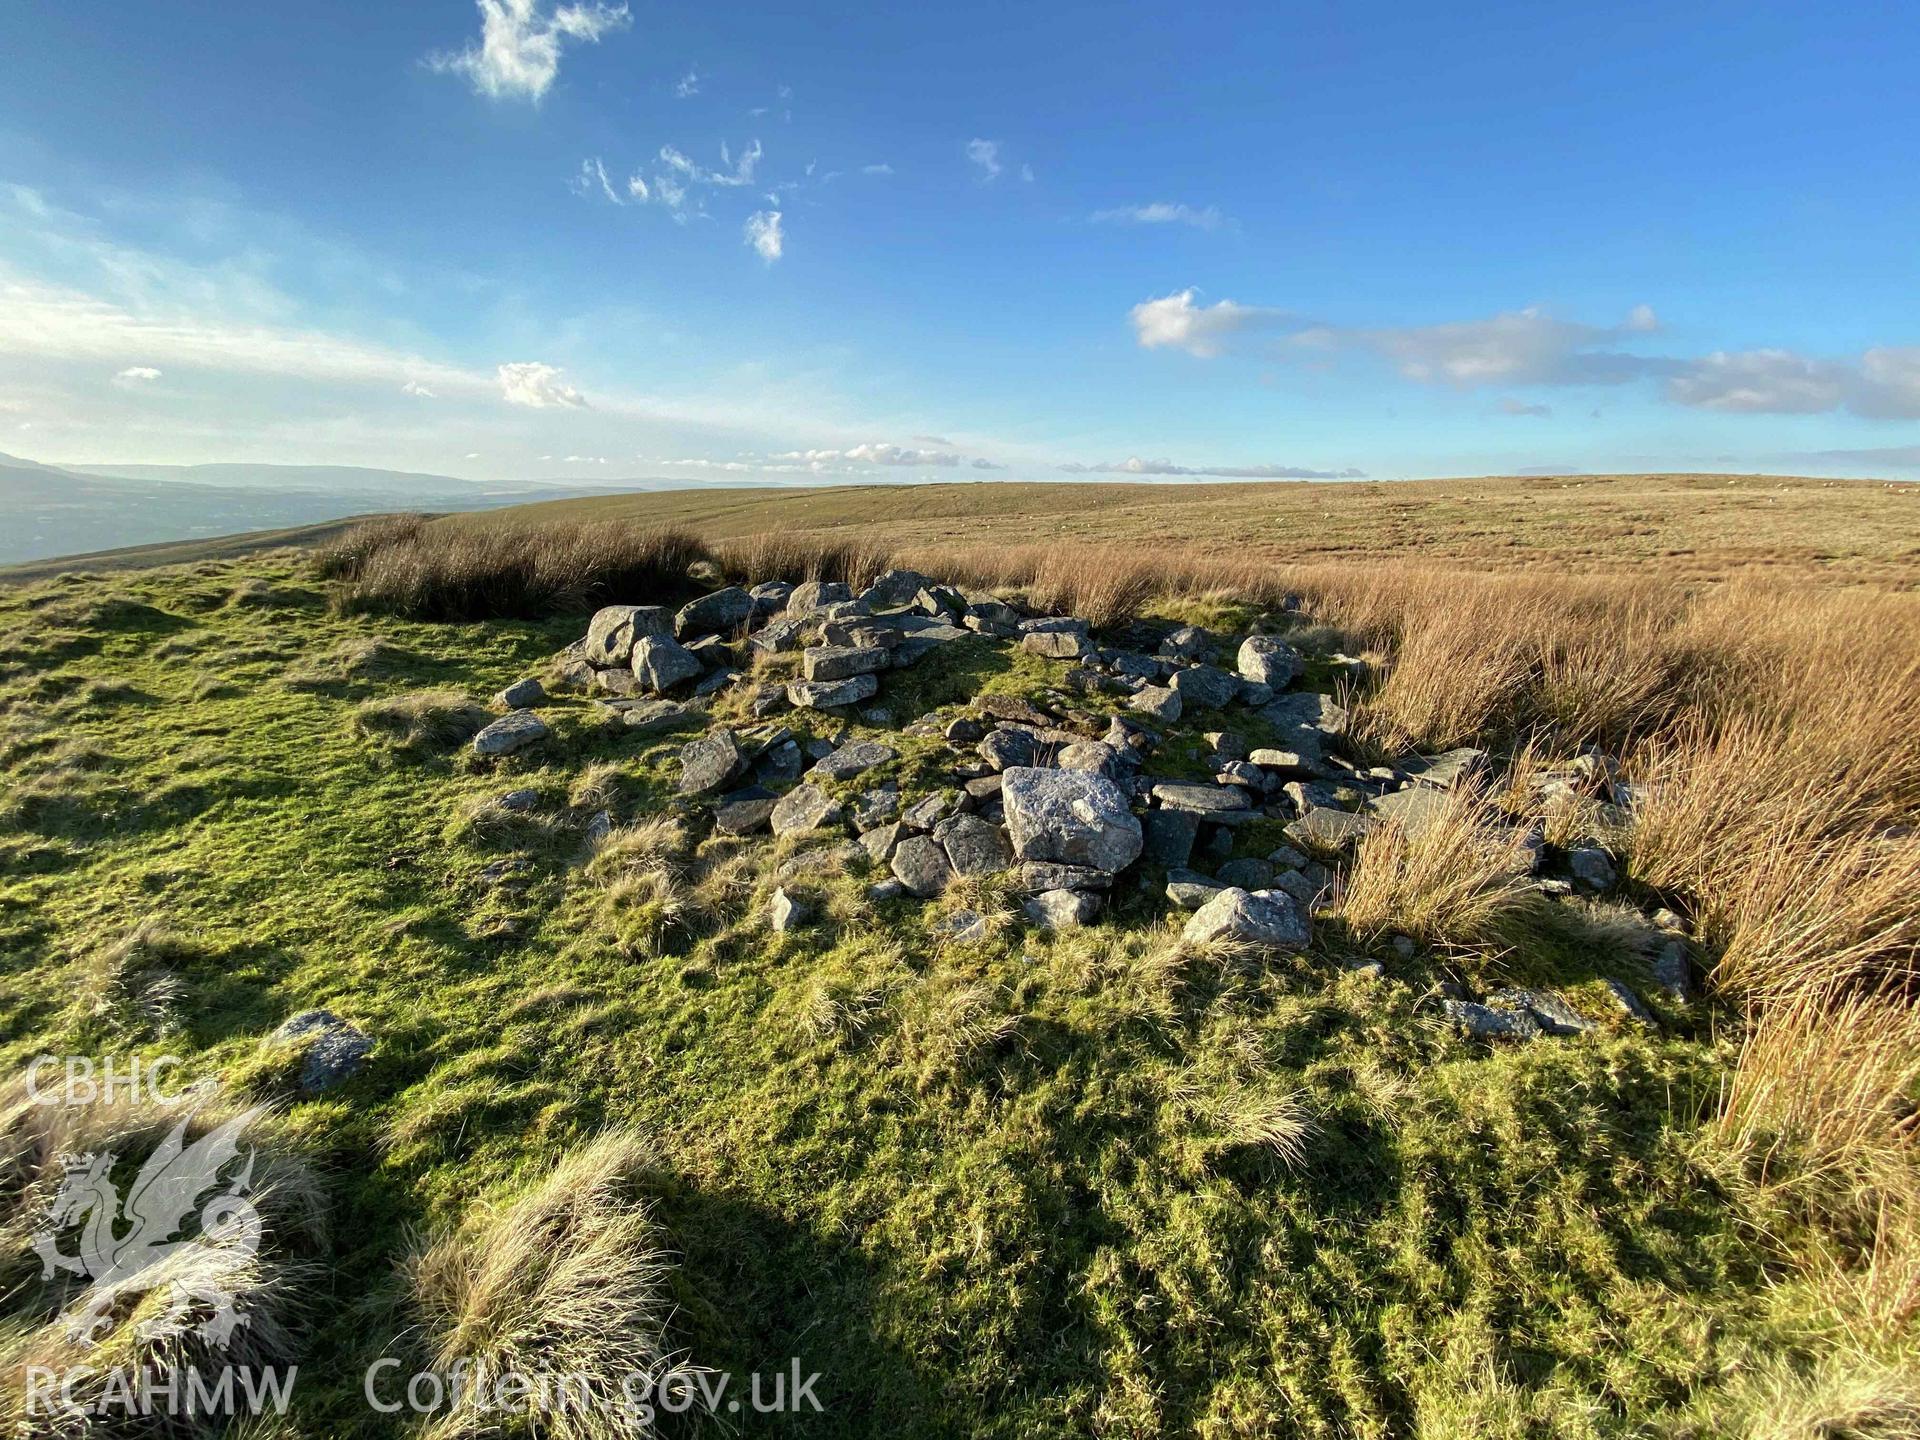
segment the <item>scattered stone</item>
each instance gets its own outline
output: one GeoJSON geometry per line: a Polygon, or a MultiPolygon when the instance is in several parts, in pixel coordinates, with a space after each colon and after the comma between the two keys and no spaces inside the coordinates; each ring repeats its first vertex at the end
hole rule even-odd
{"type": "Polygon", "coordinates": [[[1651,972],[1654,980],[1661,990],[1674,1000],[1684,1003],[1692,1000],[1691,969],[1687,946],[1684,940],[1674,939],[1666,942],[1651,961],[1651,972]]]}
{"type": "Polygon", "coordinates": [[[786,615],[794,620],[804,620],[822,606],[851,600],[854,596],[850,586],[840,582],[808,581],[795,585],[787,600],[786,615]]]}
{"type": "Polygon", "coordinates": [[[1600,982],[1609,999],[1632,1021],[1649,1026],[1656,1024],[1655,1018],[1632,989],[1617,979],[1608,977],[1600,982]]]}
{"type": "Polygon", "coordinates": [[[526,709],[544,702],[547,698],[544,687],[537,678],[528,677],[517,681],[505,688],[494,697],[494,702],[503,708],[511,710],[526,709]]]}
{"type": "Polygon", "coordinates": [[[684,605],[675,617],[674,632],[676,637],[731,633],[741,628],[749,621],[754,609],[754,598],[744,589],[734,586],[712,592],[684,605]]]}
{"type": "Polygon", "coordinates": [[[1319,903],[1327,887],[1325,880],[1298,869],[1280,869],[1270,873],[1265,887],[1286,893],[1302,905],[1311,909],[1319,903]]]}
{"type": "Polygon", "coordinates": [[[1216,869],[1215,880],[1224,887],[1234,887],[1253,891],[1266,888],[1274,879],[1274,866],[1262,859],[1248,857],[1229,861],[1216,869]]]}
{"type": "Polygon", "coordinates": [[[1129,707],[1164,723],[1172,723],[1180,719],[1182,711],[1182,700],[1180,694],[1170,687],[1148,685],[1133,694],[1127,701],[1129,707]]]}
{"type": "Polygon", "coordinates": [[[1041,759],[1042,746],[1031,730],[1004,726],[988,733],[978,744],[978,752],[987,765],[998,773],[1010,768],[1035,766],[1041,759]]]}
{"type": "Polygon", "coordinates": [[[1284,779],[1311,778],[1319,771],[1319,756],[1311,756],[1298,750],[1271,748],[1257,748],[1248,757],[1249,763],[1284,779]]]}
{"type": "Polygon", "coordinates": [[[1486,1005],[1497,1010],[1522,1011],[1530,1014],[1541,1030],[1548,1035],[1564,1036],[1584,1033],[1594,1028],[1593,1023],[1582,1016],[1561,996],[1549,991],[1523,987],[1509,987],[1486,996],[1486,1005]]]}
{"type": "Polygon", "coordinates": [[[872,741],[861,741],[841,746],[819,761],[809,774],[829,780],[842,781],[856,777],[868,770],[896,759],[898,752],[883,744],[872,741]]]}
{"type": "Polygon", "coordinates": [[[1412,936],[1404,934],[1396,934],[1391,939],[1391,946],[1397,957],[1403,960],[1412,960],[1417,952],[1417,944],[1412,936]]]}
{"type": "Polygon", "coordinates": [[[768,826],[778,798],[771,792],[756,790],[734,792],[714,809],[714,825],[717,830],[727,835],[742,836],[756,832],[768,826]]]}
{"type": "Polygon", "coordinates": [[[1617,873],[1612,859],[1606,850],[1596,845],[1588,844],[1575,847],[1569,851],[1567,856],[1569,868],[1577,882],[1591,890],[1604,891],[1612,889],[1617,880],[1617,873]]]}
{"type": "Polygon", "coordinates": [[[1048,658],[1073,659],[1090,654],[1093,648],[1087,634],[1068,631],[1025,632],[1021,640],[1021,648],[1029,653],[1048,658]]]}
{"type": "Polygon", "coordinates": [[[1203,659],[1213,651],[1213,640],[1209,633],[1201,627],[1183,624],[1164,638],[1158,648],[1158,655],[1185,662],[1203,659]]]}
{"type": "Polygon", "coordinates": [[[694,698],[705,698],[730,687],[740,679],[740,672],[732,668],[720,668],[709,673],[696,685],[691,693],[694,698]]]}
{"type": "Polygon", "coordinates": [[[887,668],[890,660],[889,652],[883,647],[820,646],[802,651],[802,677],[808,681],[835,681],[873,673],[887,668]]]}
{"type": "Polygon", "coordinates": [[[787,653],[799,649],[803,642],[806,626],[798,620],[782,617],[773,620],[748,637],[748,645],[755,650],[767,654],[787,653]]]}
{"type": "Polygon", "coordinates": [[[1092,921],[1098,913],[1101,901],[1097,895],[1069,889],[1052,889],[1031,896],[1023,902],[1023,914],[1029,924],[1046,931],[1080,927],[1092,921]]]}
{"type": "Polygon", "coordinates": [[[1258,712],[1261,718],[1278,730],[1312,730],[1327,735],[1340,735],[1345,733],[1348,721],[1347,712],[1328,696],[1317,692],[1303,691],[1282,696],[1261,707],[1258,712]]]}
{"type": "Polygon", "coordinates": [[[977,743],[987,734],[986,726],[980,721],[970,716],[961,716],[949,722],[942,732],[944,738],[950,743],[956,745],[968,745],[977,743]]]}
{"type": "Polygon", "coordinates": [[[1208,709],[1218,709],[1229,703],[1239,691],[1239,683],[1235,676],[1226,671],[1210,665],[1197,665],[1176,671],[1171,678],[1170,686],[1179,696],[1183,704],[1208,709]]]}
{"type": "Polygon", "coordinates": [[[1144,850],[1149,862],[1171,869],[1184,866],[1190,861],[1198,831],[1199,817],[1195,812],[1163,809],[1148,812],[1144,821],[1144,850]]]}
{"type": "Polygon", "coordinates": [[[607,668],[628,665],[636,641],[645,636],[671,636],[674,616],[668,608],[657,606],[616,605],[601,608],[591,619],[584,644],[583,658],[596,667],[607,668]]]}
{"type": "Polygon", "coordinates": [[[1247,794],[1237,787],[1184,781],[1157,781],[1152,784],[1153,798],[1165,809],[1190,811],[1210,822],[1220,824],[1232,823],[1247,807],[1247,794]]]}
{"type": "Polygon", "coordinates": [[[775,805],[770,813],[771,827],[775,835],[816,830],[839,822],[843,814],[842,805],[816,785],[806,784],[793,789],[775,805]]]}
{"type": "Polygon", "coordinates": [[[1091,867],[1040,861],[1027,861],[1018,865],[1013,872],[1015,886],[1024,893],[1038,893],[1049,890],[1064,889],[1078,890],[1110,888],[1115,880],[1112,873],[1091,867]]]}
{"type": "Polygon", "coordinates": [[[1415,756],[1402,759],[1396,768],[1418,783],[1444,790],[1453,788],[1478,775],[1486,766],[1489,754],[1485,750],[1471,747],[1460,747],[1432,757],[1415,756]]]}
{"type": "Polygon", "coordinates": [[[795,682],[788,685],[786,691],[789,702],[797,708],[823,708],[853,705],[872,698],[878,691],[878,681],[873,674],[858,674],[844,680],[825,682],[795,682]]]}
{"type": "Polygon", "coordinates": [[[1345,967],[1349,973],[1367,981],[1378,981],[1384,978],[1385,972],[1384,965],[1378,961],[1357,961],[1349,961],[1345,967]]]}
{"type": "Polygon", "coordinates": [[[312,1097],[348,1080],[361,1071],[374,1045],[369,1035],[328,1009],[318,1008],[298,1012],[280,1025],[271,1036],[276,1041],[299,1046],[303,1052],[297,1084],[302,1095],[312,1097]]]}
{"type": "Polygon", "coordinates": [[[1182,935],[1191,943],[1203,943],[1222,938],[1275,949],[1303,951],[1311,940],[1311,924],[1291,896],[1271,891],[1252,892],[1236,887],[1224,888],[1209,899],[1193,914],[1182,935]]]}
{"type": "Polygon", "coordinates": [[[963,814],[947,818],[934,827],[932,837],[942,845],[955,872],[967,876],[993,874],[1008,868],[1012,860],[1012,853],[1006,836],[1001,828],[976,815],[963,814]]]}
{"type": "Polygon", "coordinates": [[[908,808],[902,816],[902,821],[909,829],[917,831],[931,831],[955,806],[955,797],[951,792],[943,791],[925,797],[908,808]]]}
{"type": "Polygon", "coordinates": [[[901,800],[898,790],[889,785],[864,791],[853,803],[852,814],[856,830],[862,833],[894,819],[900,810],[901,800]]]}
{"type": "Polygon", "coordinates": [[[1197,911],[1224,889],[1210,878],[1193,871],[1177,868],[1169,872],[1165,893],[1170,901],[1178,908],[1188,911],[1197,911]]]}
{"type": "Polygon", "coordinates": [[[952,879],[954,873],[944,848],[930,836],[915,835],[899,842],[889,863],[893,873],[912,895],[924,899],[931,898],[943,892],[952,879]]]}
{"type": "Polygon", "coordinates": [[[1382,820],[1397,823],[1408,836],[1417,835],[1445,814],[1450,802],[1445,791],[1422,785],[1411,785],[1401,790],[1370,798],[1365,805],[1366,812],[1382,820]]]}
{"type": "Polygon", "coordinates": [[[977,802],[982,802],[997,799],[1003,787],[1003,778],[998,772],[990,775],[967,780],[963,787],[967,796],[977,802]]]}
{"type": "Polygon", "coordinates": [[[1104,741],[1076,741],[1061,748],[1054,757],[1054,764],[1058,769],[1079,770],[1115,778],[1119,770],[1119,759],[1114,749],[1104,741]]]}
{"type": "Polygon", "coordinates": [[[877,576],[858,597],[877,611],[911,605],[923,589],[927,589],[935,583],[931,578],[912,570],[894,569],[877,576]]]}
{"type": "Polygon", "coordinates": [[[1047,860],[1086,865],[1111,872],[1120,871],[1139,857],[1143,844],[1141,823],[1131,812],[1121,791],[1105,777],[1081,772],[1018,767],[1004,771],[1002,795],[1013,852],[1022,860],[1047,860]]]}
{"type": "Polygon", "coordinates": [[[888,863],[901,840],[910,833],[900,824],[896,822],[881,824],[865,831],[859,837],[860,844],[874,864],[883,865],[888,863]]]}
{"type": "Polygon", "coordinates": [[[583,836],[585,843],[590,850],[597,847],[611,835],[613,824],[611,812],[605,808],[591,814],[583,828],[583,836]]]}
{"type": "Polygon", "coordinates": [[[776,933],[785,933],[795,928],[808,918],[808,909],[786,893],[785,888],[777,888],[772,897],[769,909],[769,919],[772,930],[776,933]]]}
{"type": "Polygon", "coordinates": [[[639,689],[647,693],[662,693],[685,681],[698,677],[703,668],[697,658],[672,637],[648,635],[637,640],[632,650],[631,667],[639,689]]]}
{"type": "Polygon", "coordinates": [[[1506,1039],[1527,1040],[1539,1037],[1541,1027],[1528,1010],[1496,1010],[1474,1002],[1446,998],[1442,1003],[1443,1013],[1470,1036],[1483,1039],[1506,1039]]]}
{"type": "Polygon", "coordinates": [[[769,581],[752,586],[748,593],[753,603],[752,618],[763,619],[777,615],[783,610],[794,588],[790,583],[779,581],[769,581]]]}
{"type": "Polygon", "coordinates": [[[863,859],[862,848],[850,840],[817,845],[790,856],[775,871],[776,882],[782,884],[799,879],[844,873],[863,859]]]}
{"type": "Polygon", "coordinates": [[[514,710],[483,727],[472,739],[472,748],[477,755],[498,756],[512,753],[548,737],[551,732],[548,726],[529,710],[514,710]]]}
{"type": "Polygon", "coordinates": [[[987,939],[990,933],[990,926],[985,917],[973,909],[963,908],[933,918],[929,923],[930,931],[948,940],[960,943],[970,943],[987,939]]]}
{"type": "Polygon", "coordinates": [[[681,769],[678,790],[681,795],[697,796],[711,793],[721,788],[733,775],[742,763],[736,736],[730,730],[722,728],[682,746],[678,756],[681,769]]]}
{"type": "Polygon", "coordinates": [[[963,616],[967,608],[967,599],[956,587],[940,584],[925,586],[916,597],[914,604],[916,609],[925,614],[957,621],[963,616]]]}
{"type": "Polygon", "coordinates": [[[1302,673],[1303,662],[1299,652],[1285,642],[1266,636],[1251,636],[1243,642],[1236,656],[1236,668],[1240,676],[1248,682],[1267,685],[1275,689],[1283,689],[1302,673]]]}

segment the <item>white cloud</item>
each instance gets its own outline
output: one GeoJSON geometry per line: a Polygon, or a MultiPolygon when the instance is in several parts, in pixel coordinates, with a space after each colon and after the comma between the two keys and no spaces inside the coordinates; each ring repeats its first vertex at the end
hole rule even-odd
{"type": "Polygon", "coordinates": [[[482,35],[459,52],[429,55],[427,63],[436,70],[464,75],[478,93],[497,99],[524,99],[539,103],[557,77],[563,46],[570,42],[597,43],[604,35],[629,25],[631,18],[626,4],[608,5],[595,0],[544,8],[541,0],[476,0],[482,17],[482,35]]]}
{"type": "Polygon", "coordinates": [[[579,391],[561,380],[562,372],[555,367],[539,362],[514,362],[500,364],[496,369],[501,395],[508,403],[533,408],[584,408],[587,403],[579,391]]]}
{"type": "Polygon", "coordinates": [[[1286,312],[1239,305],[1227,299],[1208,306],[1195,304],[1196,289],[1191,288],[1137,304],[1130,313],[1138,344],[1144,348],[1178,348],[1204,360],[1219,356],[1232,336],[1251,327],[1286,319],[1286,312]]]}
{"type": "Polygon", "coordinates": [[[644,178],[638,171],[628,177],[627,184],[628,193],[636,202],[645,203],[649,201],[651,197],[650,191],[644,178]]]}
{"type": "Polygon", "coordinates": [[[120,370],[114,377],[115,381],[123,385],[141,385],[155,383],[162,378],[162,373],[159,369],[149,366],[133,366],[120,370]]]}
{"type": "Polygon", "coordinates": [[[885,177],[894,175],[894,169],[889,163],[877,163],[862,166],[862,174],[885,177]]]}
{"type": "Polygon", "coordinates": [[[402,393],[417,398],[437,398],[435,391],[419,381],[408,379],[401,387],[402,393]]]}
{"type": "MultiPolygon", "coordinates": [[[[801,462],[815,467],[867,465],[889,467],[918,467],[953,468],[970,463],[964,455],[950,451],[925,449],[878,442],[867,442],[843,449],[815,449],[785,452],[771,456],[772,460],[801,462]]],[[[990,468],[990,462],[978,468],[990,468]]]]}
{"type": "MultiPolygon", "coordinates": [[[[570,187],[577,194],[589,197],[597,193],[616,206],[625,203],[612,185],[600,158],[594,157],[582,161],[579,172],[570,183],[570,187]]],[[[645,200],[644,185],[638,199],[645,200]]],[[[632,180],[628,187],[631,194],[632,180]]]]}
{"type": "Polygon", "coordinates": [[[1089,218],[1096,224],[1181,224],[1208,231],[1219,228],[1226,220],[1216,206],[1197,208],[1181,203],[1155,202],[1150,204],[1121,207],[1094,212],[1089,218]]]}
{"type": "Polygon", "coordinates": [[[1546,418],[1553,414],[1552,406],[1542,403],[1529,403],[1508,396],[1500,401],[1498,407],[1500,413],[1508,416],[1546,418]]]}
{"type": "Polygon", "coordinates": [[[701,78],[695,67],[690,66],[687,72],[675,85],[674,92],[676,98],[685,99],[693,97],[700,93],[701,78]]]}
{"type": "Polygon", "coordinates": [[[1167,459],[1146,459],[1132,457],[1124,461],[1111,461],[1092,464],[1068,463],[1057,466],[1062,472],[1076,474],[1120,474],[1140,476],[1209,477],[1255,479],[1331,479],[1364,478],[1364,472],[1355,469],[1319,470],[1286,465],[1264,464],[1245,466],[1184,466],[1167,459]]]}
{"type": "Polygon", "coordinates": [[[999,157],[999,142],[980,138],[969,140],[965,148],[966,159],[978,169],[980,178],[983,182],[995,180],[1001,173],[1002,167],[999,157]]]}
{"type": "Polygon", "coordinates": [[[756,137],[735,160],[724,140],[720,146],[723,165],[728,169],[716,171],[705,168],[672,145],[663,145],[658,155],[661,162],[683,175],[693,183],[706,186],[739,187],[752,185],[757,166],[763,155],[761,143],[756,137]]]}
{"type": "Polygon", "coordinates": [[[744,242],[751,245],[764,261],[770,263],[782,257],[784,249],[784,236],[782,228],[782,211],[757,211],[747,219],[744,228],[744,242]]]}

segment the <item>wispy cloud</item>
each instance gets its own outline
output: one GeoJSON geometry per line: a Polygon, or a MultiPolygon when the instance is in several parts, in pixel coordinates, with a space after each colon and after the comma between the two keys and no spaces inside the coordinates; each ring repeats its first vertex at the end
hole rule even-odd
{"type": "Polygon", "coordinates": [[[784,251],[784,235],[782,225],[782,212],[774,210],[755,212],[746,222],[743,231],[745,241],[769,264],[781,258],[784,251]]]}
{"type": "Polygon", "coordinates": [[[1112,461],[1090,464],[1074,462],[1058,465],[1060,471],[1072,474],[1114,474],[1161,477],[1207,477],[1253,479],[1300,479],[1304,480],[1364,478],[1364,472],[1357,469],[1325,470],[1278,464],[1190,466],[1177,464],[1169,459],[1146,459],[1132,457],[1123,461],[1112,461]]]}
{"type": "Polygon", "coordinates": [[[696,67],[690,66],[685,74],[674,86],[674,95],[680,99],[692,98],[700,93],[701,79],[696,67]]]}
{"type": "MultiPolygon", "coordinates": [[[[579,172],[569,183],[576,194],[590,197],[598,193],[614,205],[621,205],[625,203],[611,183],[601,158],[595,157],[582,160],[579,172]]],[[[640,199],[645,199],[643,182],[640,199]]],[[[631,194],[632,179],[628,187],[631,194]]]]}
{"type": "Polygon", "coordinates": [[[138,386],[149,385],[162,379],[162,373],[159,369],[149,366],[133,366],[121,370],[114,376],[115,382],[127,386],[138,386]]]}
{"type": "Polygon", "coordinates": [[[401,393],[417,398],[424,398],[428,399],[437,398],[437,393],[430,387],[416,380],[409,379],[401,385],[401,393]]]}
{"type": "Polygon", "coordinates": [[[524,99],[538,104],[557,78],[563,48],[570,43],[596,43],[605,35],[628,26],[632,21],[626,4],[610,5],[594,0],[548,7],[537,0],[476,0],[483,22],[480,36],[459,51],[431,54],[425,62],[435,70],[463,75],[480,94],[496,99],[524,99]]]}
{"type": "Polygon", "coordinates": [[[884,177],[891,176],[895,173],[894,168],[889,163],[877,163],[862,166],[862,173],[867,175],[884,177]]]}
{"type": "Polygon", "coordinates": [[[1501,414],[1514,417],[1528,417],[1547,418],[1553,414],[1552,406],[1542,403],[1531,403],[1508,397],[1500,401],[1497,408],[1501,414]]]}
{"type": "Polygon", "coordinates": [[[997,179],[1002,172],[999,142],[981,138],[974,138],[965,145],[965,157],[977,170],[979,179],[984,183],[997,179]]]}
{"type": "Polygon", "coordinates": [[[1150,204],[1127,206],[1097,211],[1090,216],[1092,223],[1100,224],[1159,225],[1176,224],[1209,231],[1215,230],[1228,222],[1216,206],[1194,207],[1182,203],[1154,202],[1150,204]]]}
{"type": "Polygon", "coordinates": [[[511,404],[532,408],[586,408],[586,400],[577,389],[564,382],[561,370],[542,362],[512,362],[498,365],[497,374],[502,398],[511,404]]]}
{"type": "Polygon", "coordinates": [[[870,466],[916,468],[1004,468],[990,461],[970,458],[958,452],[878,442],[869,442],[842,449],[814,449],[784,452],[768,457],[775,461],[797,462],[817,468],[844,466],[870,466]]]}

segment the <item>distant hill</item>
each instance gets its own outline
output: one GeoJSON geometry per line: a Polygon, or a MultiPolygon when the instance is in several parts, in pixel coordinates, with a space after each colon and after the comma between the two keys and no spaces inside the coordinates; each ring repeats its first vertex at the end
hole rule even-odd
{"type": "Polygon", "coordinates": [[[568,482],[474,482],[438,475],[356,467],[245,464],[171,465],[53,465],[0,453],[0,564],[310,525],[351,515],[399,510],[462,511],[626,490],[666,488],[675,482],[639,479],[590,485],[568,482]]]}

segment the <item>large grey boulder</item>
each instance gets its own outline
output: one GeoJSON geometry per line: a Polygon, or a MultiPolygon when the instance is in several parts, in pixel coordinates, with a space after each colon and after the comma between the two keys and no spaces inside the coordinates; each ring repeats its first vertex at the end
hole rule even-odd
{"type": "Polygon", "coordinates": [[[636,641],[646,635],[670,636],[673,628],[673,612],[662,606],[616,605],[601,608],[592,617],[584,644],[584,658],[595,667],[606,668],[628,664],[636,641]]]}
{"type": "Polygon", "coordinates": [[[811,831],[839,822],[843,814],[843,807],[827,793],[816,786],[809,784],[797,787],[781,799],[770,812],[771,827],[775,835],[811,831]]]}
{"type": "Polygon", "coordinates": [[[1175,671],[1169,685],[1179,696],[1183,704],[1213,709],[1221,708],[1234,698],[1240,687],[1236,677],[1221,669],[1208,665],[1199,665],[1175,671]]]}
{"type": "Polygon", "coordinates": [[[631,666],[639,689],[648,693],[661,693],[700,675],[703,669],[698,658],[671,637],[649,635],[638,640],[632,649],[631,666]]]}
{"type": "Polygon", "coordinates": [[[1092,653],[1093,647],[1087,634],[1071,631],[1034,631],[1022,635],[1021,648],[1029,653],[1048,658],[1077,658],[1092,653]]]}
{"type": "Polygon", "coordinates": [[[786,603],[786,616],[797,620],[804,619],[823,606],[853,599],[851,587],[840,582],[808,581],[795,585],[786,603]]]}
{"type": "Polygon", "coordinates": [[[1165,724],[1180,720],[1183,704],[1180,694],[1170,687],[1148,685],[1135,692],[1127,701],[1129,707],[1165,724]]]}
{"type": "Polygon", "coordinates": [[[681,770],[677,791],[683,795],[695,796],[709,794],[721,788],[741,766],[741,754],[736,738],[730,730],[722,728],[692,741],[681,748],[678,756],[681,770]]]}
{"type": "Polygon", "coordinates": [[[876,610],[899,608],[913,603],[921,591],[935,583],[931,578],[913,570],[893,569],[878,575],[857,597],[876,610]]]}
{"type": "Polygon", "coordinates": [[[899,842],[891,858],[890,869],[910,893],[922,899],[931,898],[941,893],[952,880],[954,872],[944,848],[930,836],[910,836],[899,842]]]}
{"type": "Polygon", "coordinates": [[[1143,847],[1142,828],[1119,788],[1103,776],[1087,772],[1015,767],[1003,772],[1002,800],[1014,855],[1023,860],[1054,861],[1116,872],[1138,859],[1143,847]]]}
{"type": "Polygon", "coordinates": [[[1010,726],[995,729],[982,738],[977,749],[982,759],[996,771],[1003,772],[1011,767],[1034,766],[1041,757],[1042,744],[1030,730],[1010,726]]]}
{"type": "Polygon", "coordinates": [[[745,589],[733,586],[704,595],[682,607],[675,618],[674,633],[679,637],[728,634],[748,623],[754,609],[754,599],[745,589]]]}
{"type": "Polygon", "coordinates": [[[734,792],[714,807],[714,828],[724,834],[739,836],[750,834],[767,827],[778,799],[771,792],[756,790],[734,792]]]}
{"type": "Polygon", "coordinates": [[[546,738],[550,733],[549,727],[529,710],[515,710],[487,725],[473,737],[472,746],[475,753],[484,756],[497,756],[511,753],[546,738]]]}
{"type": "Polygon", "coordinates": [[[943,846],[955,873],[968,876],[992,874],[1008,869],[1012,862],[1012,853],[1005,833],[1002,829],[977,815],[962,814],[947,818],[935,826],[931,836],[943,846]]]}
{"type": "Polygon", "coordinates": [[[1194,913],[1183,932],[1185,940],[1196,943],[1227,939],[1274,949],[1303,951],[1311,941],[1311,924],[1295,900],[1284,893],[1267,891],[1250,892],[1230,886],[1207,900],[1194,913]]]}
{"type": "Polygon", "coordinates": [[[1213,650],[1213,638],[1204,628],[1191,625],[1183,625],[1174,630],[1163,640],[1158,648],[1158,655],[1183,662],[1202,660],[1213,650]]]}
{"type": "Polygon", "coordinates": [[[273,1032],[273,1040],[296,1047],[303,1051],[297,1085],[303,1095],[312,1097],[352,1078],[362,1069],[374,1043],[364,1032],[328,1009],[318,1008],[296,1013],[273,1032]]]}
{"type": "Polygon", "coordinates": [[[782,616],[771,620],[748,638],[748,645],[754,650],[768,654],[779,654],[799,649],[803,643],[806,627],[801,621],[782,616]]]}
{"type": "Polygon", "coordinates": [[[1284,642],[1267,636],[1251,636],[1241,644],[1236,659],[1236,668],[1242,678],[1252,683],[1269,685],[1276,690],[1283,689],[1302,673],[1303,663],[1299,652],[1284,642]]]}
{"type": "Polygon", "coordinates": [[[515,682],[496,694],[494,701],[504,709],[513,710],[530,708],[544,702],[547,697],[544,687],[538,678],[526,677],[515,682]]]}
{"type": "Polygon", "coordinates": [[[790,683],[787,687],[787,698],[795,708],[824,708],[858,704],[876,695],[879,687],[877,678],[871,674],[859,674],[847,679],[835,681],[803,681],[790,683]]]}
{"type": "Polygon", "coordinates": [[[820,646],[802,651],[802,677],[808,681],[834,681],[876,672],[888,668],[891,656],[885,647],[820,646]]]}
{"type": "Polygon", "coordinates": [[[762,619],[779,614],[784,608],[794,588],[790,583],[779,581],[768,581],[751,586],[748,592],[752,602],[752,619],[762,619]]]}

